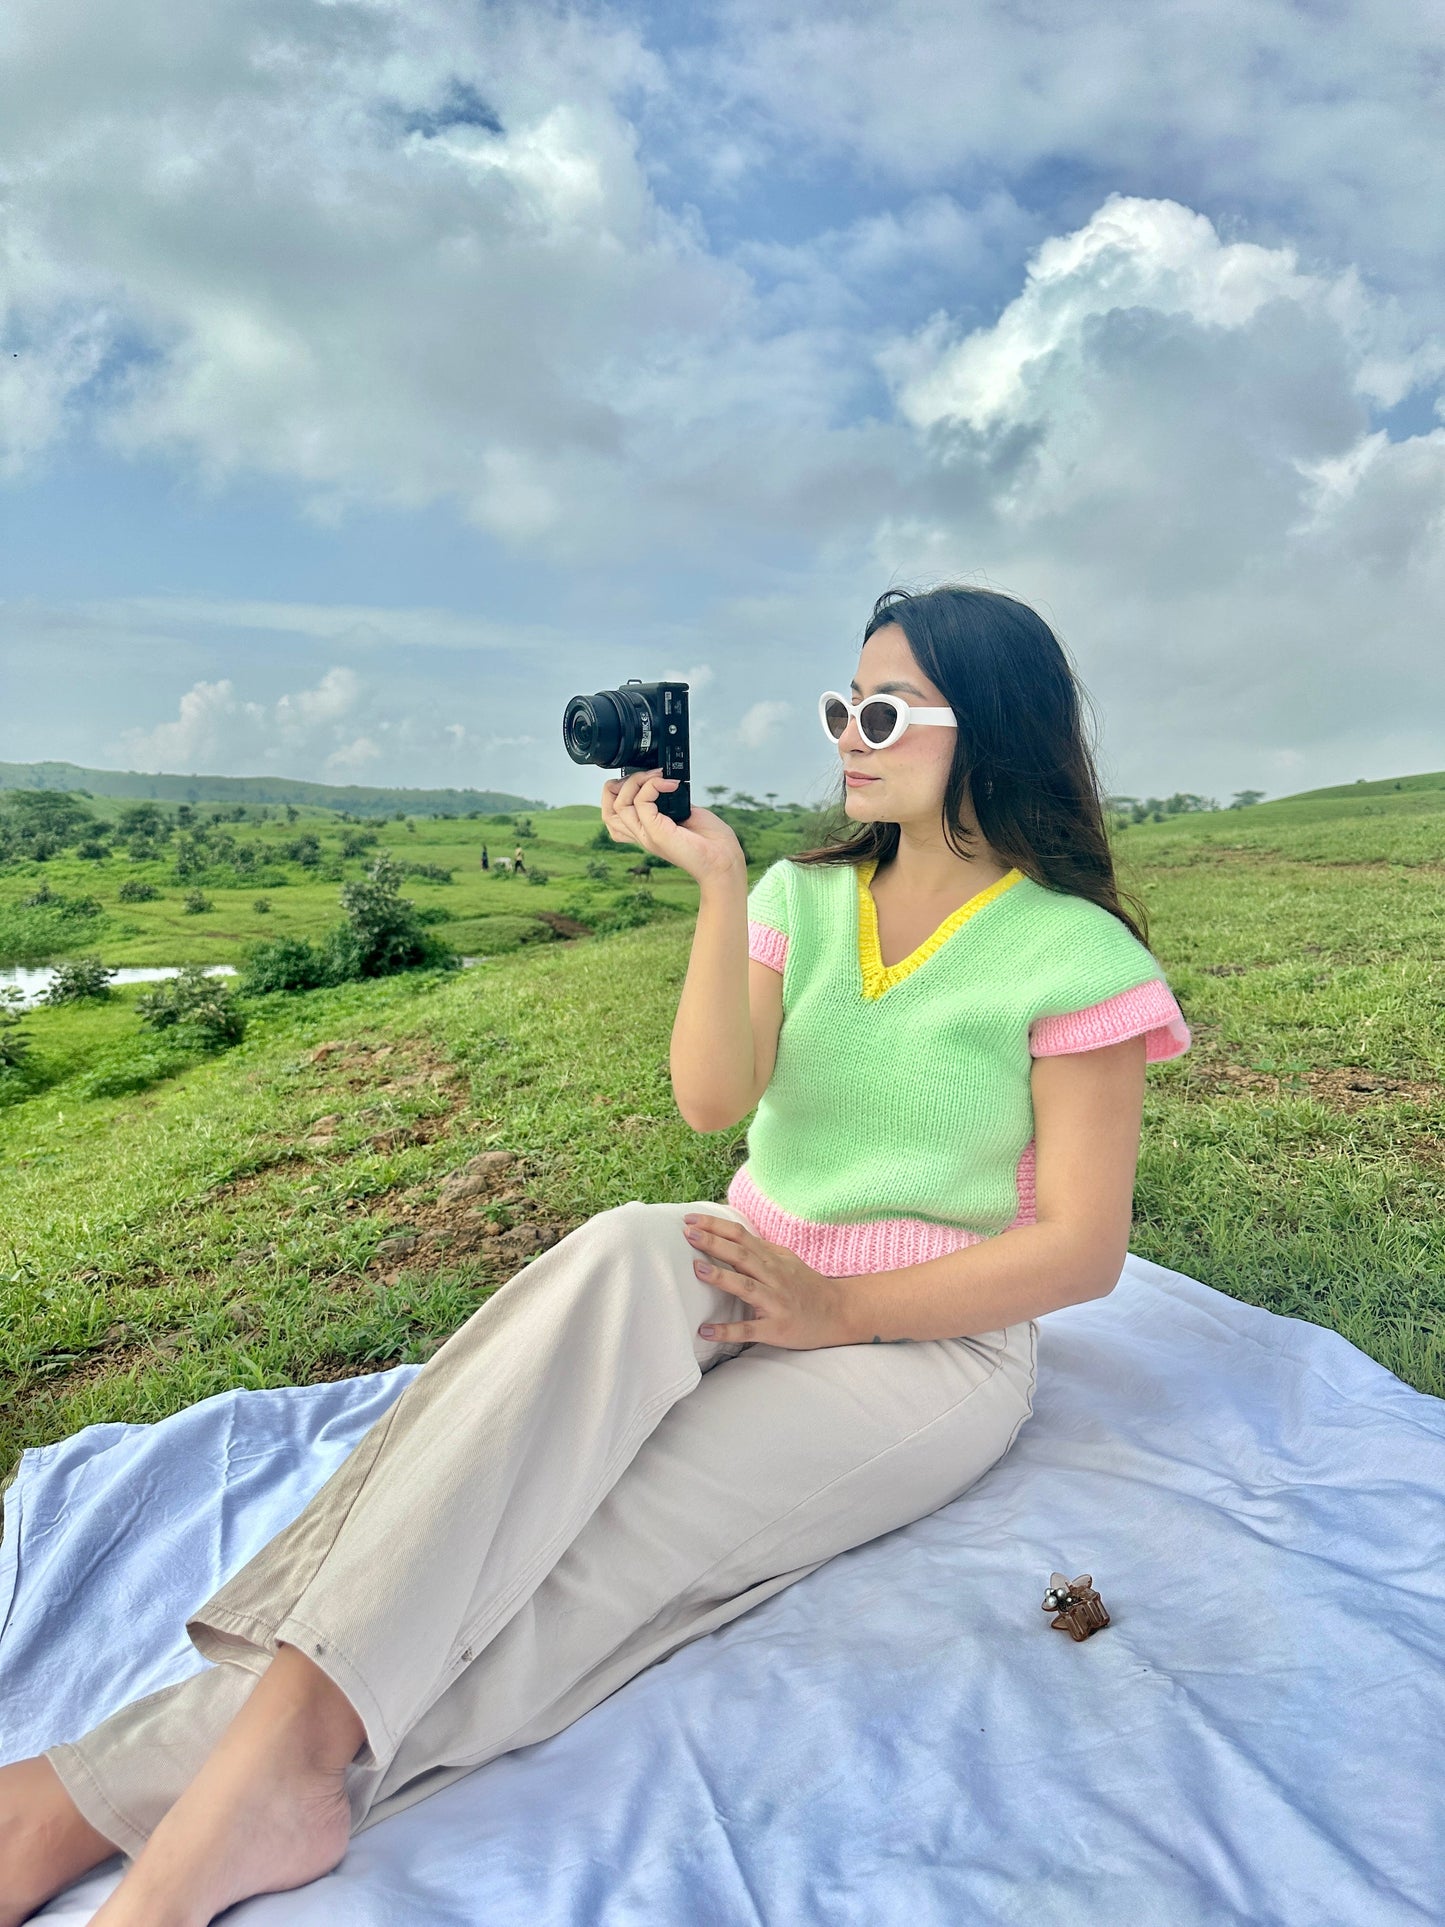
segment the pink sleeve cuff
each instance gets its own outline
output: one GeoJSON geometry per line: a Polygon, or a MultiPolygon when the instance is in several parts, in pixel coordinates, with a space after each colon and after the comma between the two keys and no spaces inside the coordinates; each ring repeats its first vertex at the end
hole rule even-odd
{"type": "Polygon", "coordinates": [[[1034,1057],[1072,1053],[1113,1044],[1142,1033],[1146,1038],[1146,1063],[1169,1060],[1182,1054],[1191,1046],[1192,1035],[1177,1002],[1164,980],[1156,978],[1078,1012],[1035,1020],[1030,1031],[1030,1051],[1034,1057]]]}
{"type": "Polygon", "coordinates": [[[779,972],[783,972],[788,943],[787,935],[757,921],[748,920],[749,956],[779,972]]]}

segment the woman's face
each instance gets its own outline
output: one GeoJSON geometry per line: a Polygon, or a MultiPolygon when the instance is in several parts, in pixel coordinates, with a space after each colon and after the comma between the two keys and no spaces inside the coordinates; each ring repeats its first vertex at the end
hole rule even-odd
{"type": "MultiPolygon", "coordinates": [[[[849,820],[892,822],[931,832],[940,825],[947,777],[956,745],[957,728],[911,724],[893,744],[877,750],[863,737],[857,719],[852,717],[838,743],[838,755],[845,769],[877,780],[845,785],[845,807],[849,820]]],[[[864,644],[849,698],[855,703],[872,694],[893,693],[914,706],[950,708],[945,695],[925,676],[912,654],[904,630],[895,622],[880,627],[864,644]]]]}

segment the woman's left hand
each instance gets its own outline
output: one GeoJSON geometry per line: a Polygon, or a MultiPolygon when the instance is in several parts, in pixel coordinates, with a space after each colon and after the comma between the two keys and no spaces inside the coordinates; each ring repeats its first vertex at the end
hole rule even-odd
{"type": "Polygon", "coordinates": [[[699,1277],[753,1306],[757,1316],[747,1321],[699,1326],[699,1335],[719,1341],[761,1343],[787,1349],[816,1349],[854,1342],[844,1318],[848,1280],[828,1277],[810,1268],[790,1248],[765,1241],[734,1220],[700,1215],[683,1226],[695,1251],[706,1254],[693,1265],[699,1277]]]}

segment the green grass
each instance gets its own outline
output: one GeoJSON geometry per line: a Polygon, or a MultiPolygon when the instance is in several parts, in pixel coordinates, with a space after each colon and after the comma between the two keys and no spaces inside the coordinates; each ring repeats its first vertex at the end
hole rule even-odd
{"type": "MultiPolygon", "coordinates": [[[[721,1199],[742,1148],[744,1129],[700,1137],[677,1116],[668,1081],[668,1037],[688,960],[690,915],[605,937],[530,944],[458,976],[397,979],[257,1003],[245,1044],[130,1097],[88,1100],[77,1094],[89,1064],[134,1031],[128,1002],[36,1013],[31,1026],[45,1074],[35,1095],[0,1116],[0,1468],[21,1451],[100,1420],[153,1420],[224,1388],[305,1382],[423,1358],[530,1255],[534,1225],[546,1239],[625,1199],[721,1199]],[[518,1153],[512,1183],[456,1206],[437,1194],[444,1175],[494,1147],[518,1153]],[[377,1250],[400,1232],[421,1240],[409,1249],[377,1250]]],[[[1196,1034],[1183,1059],[1150,1067],[1131,1250],[1254,1304],[1332,1327],[1418,1389],[1445,1396],[1445,964],[1445,781],[1141,823],[1116,839],[1122,881],[1148,905],[1151,943],[1196,1034]]],[[[553,906],[573,896],[596,812],[534,816],[573,874],[547,889],[477,877],[450,887],[469,914],[553,906]]],[[[478,825],[436,823],[415,833],[417,859],[443,862],[478,825]]],[[[273,928],[314,889],[318,927],[334,918],[335,883],[277,891],[273,928]]],[[[658,873],[655,892],[693,910],[696,889],[679,873],[658,873]]],[[[753,838],[754,877],[775,851],[753,838]]]]}

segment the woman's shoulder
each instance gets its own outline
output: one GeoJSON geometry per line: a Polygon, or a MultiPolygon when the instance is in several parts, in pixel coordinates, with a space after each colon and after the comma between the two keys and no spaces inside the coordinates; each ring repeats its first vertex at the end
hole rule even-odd
{"type": "Polygon", "coordinates": [[[1030,938],[1041,952],[1076,946],[1097,959],[1117,962],[1131,959],[1159,970],[1153,954],[1113,912],[1091,898],[1050,888],[1024,875],[1015,888],[1006,893],[1030,938]]]}

